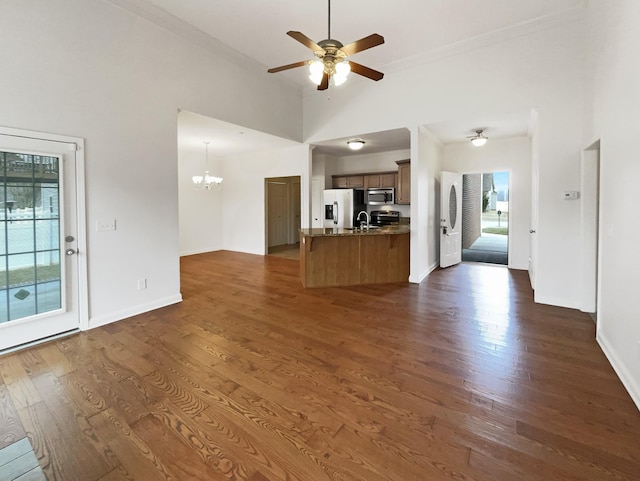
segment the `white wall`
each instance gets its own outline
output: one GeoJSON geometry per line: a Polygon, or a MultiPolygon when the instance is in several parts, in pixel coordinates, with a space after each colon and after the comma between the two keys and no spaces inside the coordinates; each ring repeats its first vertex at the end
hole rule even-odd
{"type": "Polygon", "coordinates": [[[411,169],[411,267],[410,282],[420,283],[427,275],[439,265],[440,241],[440,173],[442,169],[442,145],[438,138],[425,127],[421,126],[411,130],[411,154],[412,158],[411,169]]]}
{"type": "Polygon", "coordinates": [[[332,188],[332,175],[337,174],[337,162],[338,158],[332,155],[318,152],[314,149],[312,152],[312,175],[315,177],[323,177],[324,181],[323,185],[323,189],[327,189],[332,188]]]}
{"type": "Polygon", "coordinates": [[[301,145],[292,148],[230,156],[223,158],[224,191],[223,245],[223,249],[263,255],[266,253],[265,228],[265,178],[295,176],[301,176],[301,227],[309,226],[310,212],[311,153],[308,145],[301,145]]]}
{"type": "Polygon", "coordinates": [[[593,41],[590,52],[595,76],[593,84],[593,103],[587,106],[587,111],[594,112],[584,142],[585,149],[596,139],[600,139],[601,149],[599,283],[597,338],[606,354],[640,409],[640,318],[637,305],[640,265],[640,257],[635,255],[640,237],[637,208],[638,179],[640,179],[640,166],[637,143],[640,133],[637,115],[640,110],[640,64],[638,60],[638,46],[640,42],[640,2],[633,0],[617,0],[601,2],[590,2],[591,37],[593,41]]]}
{"type": "Polygon", "coordinates": [[[337,169],[336,174],[345,174],[369,172],[375,172],[398,171],[398,166],[395,161],[410,159],[410,149],[402,150],[372,153],[365,153],[341,157],[337,158],[337,169]]]}
{"type": "Polygon", "coordinates": [[[229,55],[227,51],[205,50],[103,0],[2,0],[0,8],[0,28],[4,39],[0,44],[0,62],[10,74],[0,76],[0,125],[86,138],[86,171],[88,258],[90,326],[96,326],[180,300],[179,271],[177,146],[177,109],[181,108],[291,139],[301,138],[301,93],[264,72],[263,67],[229,55]],[[117,232],[96,232],[92,227],[100,219],[117,219],[117,232]],[[148,278],[148,289],[138,291],[136,280],[148,278]]]}
{"type": "MultiPolygon", "coordinates": [[[[491,139],[482,147],[475,147],[469,142],[445,145],[443,156],[443,170],[461,173],[509,172],[509,267],[516,269],[528,269],[530,227],[531,229],[531,141],[526,137],[514,137],[503,139],[491,139]]],[[[558,200],[558,203],[568,201],[558,200]]]]}
{"type": "Polygon", "coordinates": [[[387,73],[382,81],[374,83],[355,77],[341,89],[333,90],[330,101],[323,95],[304,94],[304,138],[311,142],[347,136],[352,133],[389,130],[400,127],[435,124],[453,119],[475,118],[526,111],[535,106],[539,112],[540,216],[538,234],[539,248],[536,297],[538,301],[576,308],[580,303],[580,248],[579,203],[560,202],[564,190],[577,190],[579,182],[579,157],[582,146],[584,94],[584,31],[580,15],[575,15],[572,20],[504,41],[483,46],[481,56],[476,49],[416,66],[407,70],[387,73]]]}

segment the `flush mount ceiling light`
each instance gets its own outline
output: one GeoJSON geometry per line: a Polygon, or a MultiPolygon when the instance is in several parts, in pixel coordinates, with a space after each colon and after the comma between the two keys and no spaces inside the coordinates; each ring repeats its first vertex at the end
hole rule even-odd
{"type": "Polygon", "coordinates": [[[483,129],[479,129],[475,131],[477,135],[466,137],[471,139],[472,144],[477,147],[479,147],[485,145],[488,139],[487,137],[483,135],[483,129]]]}
{"type": "Polygon", "coordinates": [[[209,175],[208,167],[208,141],[204,141],[205,147],[205,171],[204,175],[200,176],[193,176],[192,180],[197,190],[211,190],[214,185],[219,188],[223,178],[209,175]]]}
{"type": "Polygon", "coordinates": [[[352,150],[358,150],[362,149],[365,143],[365,141],[359,138],[353,138],[355,139],[350,139],[347,141],[348,147],[352,150]]]}
{"type": "Polygon", "coordinates": [[[316,85],[318,90],[326,90],[329,86],[329,81],[332,80],[334,86],[338,86],[345,82],[349,73],[353,71],[354,73],[368,78],[377,81],[383,78],[384,74],[380,72],[347,59],[347,57],[364,50],[383,44],[385,39],[380,35],[376,34],[370,35],[345,46],[339,41],[331,38],[331,2],[328,0],[328,38],[317,43],[298,31],[288,31],[287,34],[313,51],[315,58],[310,61],[301,61],[279,67],[268,69],[269,74],[302,66],[309,65],[309,79],[316,85]]]}

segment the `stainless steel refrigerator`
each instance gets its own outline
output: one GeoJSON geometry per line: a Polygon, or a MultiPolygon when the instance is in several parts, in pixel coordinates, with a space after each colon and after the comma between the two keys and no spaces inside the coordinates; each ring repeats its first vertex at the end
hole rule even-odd
{"type": "Polygon", "coordinates": [[[364,191],[355,189],[328,189],[323,191],[324,207],[324,228],[353,227],[355,218],[360,211],[366,210],[366,206],[364,202],[364,191]]]}

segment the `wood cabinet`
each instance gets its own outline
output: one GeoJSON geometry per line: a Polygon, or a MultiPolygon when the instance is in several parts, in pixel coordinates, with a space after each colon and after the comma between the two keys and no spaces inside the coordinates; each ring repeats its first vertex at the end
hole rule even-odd
{"type": "Polygon", "coordinates": [[[332,188],[367,188],[396,187],[396,180],[397,174],[394,172],[382,172],[378,173],[367,173],[351,175],[337,175],[333,176],[332,183],[332,188]]]}
{"type": "Polygon", "coordinates": [[[381,173],[379,174],[369,174],[364,176],[364,188],[373,188],[396,187],[396,173],[381,173]]]}
{"type": "Polygon", "coordinates": [[[408,282],[410,267],[410,233],[389,234],[337,235],[305,235],[301,230],[300,237],[300,275],[304,287],[347,286],[352,285],[408,282]]]}
{"type": "Polygon", "coordinates": [[[332,185],[333,183],[333,188],[360,188],[364,187],[364,175],[351,175],[349,176],[333,176],[332,185]]]}
{"type": "Polygon", "coordinates": [[[380,174],[380,187],[391,187],[395,188],[396,184],[397,174],[395,173],[390,173],[386,174],[380,174]]]}
{"type": "Polygon", "coordinates": [[[396,200],[396,204],[410,204],[411,200],[411,167],[410,160],[404,160],[402,161],[395,161],[398,165],[396,200]]]}

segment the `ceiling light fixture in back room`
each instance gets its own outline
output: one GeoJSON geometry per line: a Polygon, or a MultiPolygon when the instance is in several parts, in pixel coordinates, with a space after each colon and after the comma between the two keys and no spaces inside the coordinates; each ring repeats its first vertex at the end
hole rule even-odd
{"type": "Polygon", "coordinates": [[[364,147],[365,142],[363,139],[359,138],[355,138],[347,140],[347,144],[350,149],[355,151],[360,150],[364,147]]]}
{"type": "Polygon", "coordinates": [[[353,72],[357,74],[377,81],[383,78],[384,74],[380,72],[347,59],[348,56],[384,43],[384,38],[377,34],[372,34],[345,46],[339,41],[331,38],[331,1],[328,0],[328,38],[317,43],[298,31],[287,31],[288,35],[312,50],[316,58],[310,61],[302,61],[274,68],[268,69],[269,74],[302,66],[309,65],[310,80],[316,84],[318,90],[326,90],[329,86],[329,81],[333,80],[333,85],[338,86],[345,82],[349,73],[353,72]]]}
{"type": "Polygon", "coordinates": [[[223,178],[209,175],[208,166],[208,141],[204,141],[205,147],[205,171],[204,175],[200,176],[193,176],[192,180],[197,190],[211,190],[214,185],[219,189],[222,182],[223,178]]]}
{"type": "Polygon", "coordinates": [[[479,147],[485,145],[488,139],[487,137],[483,135],[484,130],[482,129],[476,129],[476,134],[472,136],[468,136],[467,138],[471,139],[472,144],[477,147],[479,147]]]}

